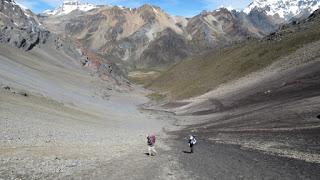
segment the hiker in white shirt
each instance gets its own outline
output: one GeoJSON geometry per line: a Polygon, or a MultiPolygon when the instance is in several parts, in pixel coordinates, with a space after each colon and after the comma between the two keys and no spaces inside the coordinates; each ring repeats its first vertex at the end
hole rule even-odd
{"type": "Polygon", "coordinates": [[[194,146],[197,142],[194,136],[192,135],[190,135],[188,141],[188,142],[190,149],[190,153],[193,153],[194,151],[194,146]]]}

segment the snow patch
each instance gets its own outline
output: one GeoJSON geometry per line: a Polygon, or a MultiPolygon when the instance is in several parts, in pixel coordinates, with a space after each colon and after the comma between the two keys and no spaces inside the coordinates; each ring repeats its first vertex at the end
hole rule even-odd
{"type": "Polygon", "coordinates": [[[232,10],[237,11],[239,10],[237,10],[231,6],[224,7],[226,6],[221,5],[218,10],[221,11],[219,10],[223,8],[228,10],[229,11],[234,11],[232,10]]]}
{"type": "Polygon", "coordinates": [[[71,1],[64,1],[63,4],[56,9],[54,10],[47,10],[42,13],[44,14],[57,16],[61,15],[65,15],[71,13],[73,11],[78,10],[86,12],[96,8],[99,8],[95,5],[86,3],[87,4],[82,4],[78,1],[75,0],[71,1]]]}
{"type": "Polygon", "coordinates": [[[252,11],[252,10],[258,8],[256,9],[264,10],[267,14],[271,16],[278,15],[282,18],[288,20],[292,18],[293,17],[298,16],[306,12],[307,12],[311,13],[320,8],[320,0],[254,0],[250,5],[242,11],[248,14],[252,11]]]}

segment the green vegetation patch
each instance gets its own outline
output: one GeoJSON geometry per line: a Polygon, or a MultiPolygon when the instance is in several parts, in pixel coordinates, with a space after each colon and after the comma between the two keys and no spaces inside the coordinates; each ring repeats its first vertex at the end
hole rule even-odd
{"type": "Polygon", "coordinates": [[[161,72],[157,71],[150,70],[138,70],[130,72],[129,71],[128,78],[131,82],[138,84],[143,85],[145,85],[144,86],[148,84],[153,81],[161,75],[161,72]]]}
{"type": "Polygon", "coordinates": [[[298,28],[297,32],[285,33],[282,35],[277,36],[272,40],[254,41],[250,41],[221,50],[215,50],[211,52],[188,59],[176,65],[147,85],[148,88],[161,92],[169,92],[170,97],[174,100],[188,98],[203,94],[216,88],[220,85],[227,82],[238,79],[246,75],[264,68],[283,57],[287,56],[307,44],[320,40],[320,25],[318,23],[302,30],[298,28]]]}
{"type": "Polygon", "coordinates": [[[150,100],[158,102],[164,100],[166,97],[166,95],[156,92],[154,92],[152,93],[147,95],[147,96],[150,100]]]}

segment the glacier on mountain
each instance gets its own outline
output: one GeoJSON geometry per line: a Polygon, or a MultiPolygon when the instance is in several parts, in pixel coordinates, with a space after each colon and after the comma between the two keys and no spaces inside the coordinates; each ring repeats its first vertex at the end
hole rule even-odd
{"type": "Polygon", "coordinates": [[[248,14],[254,9],[261,10],[265,11],[267,15],[274,16],[278,15],[280,18],[284,18],[285,20],[289,20],[292,18],[302,16],[305,14],[310,14],[314,11],[320,8],[320,0],[254,0],[248,7],[244,9],[244,12],[248,14]]]}
{"type": "Polygon", "coordinates": [[[43,12],[44,14],[51,15],[59,16],[60,15],[65,15],[70,13],[75,10],[86,11],[84,12],[97,8],[97,6],[92,4],[87,3],[85,4],[81,4],[79,0],[67,0],[63,1],[63,4],[56,9],[54,10],[47,10],[43,12]]]}

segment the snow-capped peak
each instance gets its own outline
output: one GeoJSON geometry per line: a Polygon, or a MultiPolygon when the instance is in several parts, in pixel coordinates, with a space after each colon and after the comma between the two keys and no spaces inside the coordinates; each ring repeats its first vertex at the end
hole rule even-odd
{"type": "Polygon", "coordinates": [[[88,11],[97,8],[97,6],[96,5],[85,3],[87,4],[81,4],[79,0],[64,0],[62,5],[57,8],[58,9],[52,10],[47,10],[43,12],[45,14],[58,16],[59,15],[65,15],[70,13],[75,10],[86,11],[88,11]]]}
{"type": "Polygon", "coordinates": [[[254,9],[264,10],[267,14],[271,16],[278,15],[282,18],[289,20],[293,17],[301,16],[306,13],[310,14],[314,11],[320,8],[320,0],[254,0],[248,7],[244,9],[244,12],[248,14],[254,9]]]}
{"type": "Polygon", "coordinates": [[[224,9],[223,8],[228,10],[229,11],[234,11],[232,10],[238,11],[236,9],[231,6],[225,6],[221,5],[218,10],[220,9],[224,9]]]}

